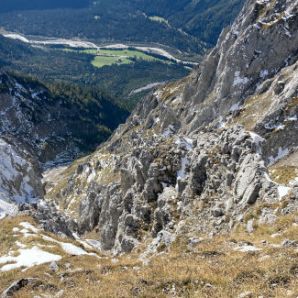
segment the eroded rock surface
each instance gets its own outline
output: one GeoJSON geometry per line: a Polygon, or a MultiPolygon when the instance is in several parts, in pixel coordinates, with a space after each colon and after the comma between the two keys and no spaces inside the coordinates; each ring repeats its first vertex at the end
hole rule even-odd
{"type": "MultiPolygon", "coordinates": [[[[65,172],[62,181],[46,196],[61,206],[76,220],[82,233],[96,229],[103,249],[128,252],[148,238],[162,239],[161,234],[168,233],[175,236],[180,233],[200,232],[213,234],[228,231],[241,222],[246,214],[256,202],[263,202],[270,205],[285,196],[292,197],[291,212],[298,209],[294,186],[281,185],[270,178],[268,168],[284,157],[297,152],[298,140],[297,108],[298,76],[298,29],[297,1],[248,1],[232,27],[224,31],[216,47],[190,76],[180,81],[166,85],[143,100],[125,124],[119,127],[110,140],[95,153],[74,165],[65,172]]],[[[270,210],[268,218],[274,215],[270,210]]]]}

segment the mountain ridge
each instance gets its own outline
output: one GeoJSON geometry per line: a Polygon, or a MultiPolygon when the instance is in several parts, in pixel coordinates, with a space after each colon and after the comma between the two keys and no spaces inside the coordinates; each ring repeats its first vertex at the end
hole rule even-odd
{"type": "Polygon", "coordinates": [[[248,1],[229,32],[224,31],[217,46],[187,78],[164,86],[143,100],[126,123],[115,132],[110,140],[78,166],[83,171],[68,173],[52,192],[47,194],[48,199],[54,198],[57,203],[61,202],[78,221],[82,233],[97,228],[104,248],[119,251],[130,251],[151,234],[153,238],[165,232],[179,233],[179,222],[190,221],[194,224],[199,221],[203,232],[224,231],[230,230],[258,199],[273,202],[286,193],[295,197],[295,180],[280,185],[268,177],[271,164],[297,151],[297,124],[296,120],[297,70],[297,1],[278,3],[248,1]],[[256,114],[248,124],[246,119],[251,113],[251,100],[256,111],[263,107],[262,115],[256,114]],[[84,189],[82,197],[77,202],[76,189],[84,189]],[[64,188],[65,179],[72,182],[70,187],[64,188]],[[276,44],[275,50],[267,45],[267,37],[270,44],[276,44]],[[284,82],[279,90],[282,77],[284,82]],[[196,213],[195,217],[186,215],[196,213]],[[194,207],[195,201],[200,207],[194,207]],[[71,205],[80,207],[72,209],[71,205]],[[175,207],[178,211],[178,221],[175,207]]]}
{"type": "Polygon", "coordinates": [[[69,297],[80,294],[84,297],[206,297],[297,297],[298,161],[298,0],[260,1],[247,0],[242,10],[230,28],[223,31],[216,46],[188,76],[180,80],[162,85],[142,100],[127,120],[116,129],[109,139],[89,155],[85,156],[62,168],[50,169],[44,176],[45,196],[35,204],[21,204],[18,217],[1,219],[5,230],[0,271],[22,264],[22,254],[38,249],[53,254],[59,261],[34,267],[31,262],[24,263],[28,270],[24,272],[15,271],[17,275],[14,279],[11,273],[2,273],[4,294],[15,290],[19,295],[44,292],[69,297]]]}

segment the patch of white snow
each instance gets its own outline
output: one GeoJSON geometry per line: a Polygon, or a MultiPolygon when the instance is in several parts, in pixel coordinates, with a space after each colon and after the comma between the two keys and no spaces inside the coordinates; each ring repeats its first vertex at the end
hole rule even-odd
{"type": "Polygon", "coordinates": [[[6,256],[0,257],[0,264],[6,264],[0,268],[2,272],[11,270],[24,267],[29,268],[38,265],[52,262],[61,260],[61,256],[46,252],[35,246],[29,249],[19,249],[19,255],[15,257],[13,256],[6,256]]]}
{"type": "Polygon", "coordinates": [[[241,71],[236,71],[234,75],[233,87],[235,87],[240,85],[244,85],[248,83],[249,81],[249,79],[245,77],[241,77],[240,72],[241,71]]]}
{"type": "Polygon", "coordinates": [[[278,191],[279,197],[280,199],[286,196],[286,194],[287,196],[291,188],[281,185],[278,186],[278,191]]]}

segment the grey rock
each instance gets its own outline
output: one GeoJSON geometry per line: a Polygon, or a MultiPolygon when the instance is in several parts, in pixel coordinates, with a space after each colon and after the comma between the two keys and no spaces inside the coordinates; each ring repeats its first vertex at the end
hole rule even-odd
{"type": "Polygon", "coordinates": [[[226,180],[226,184],[227,186],[231,186],[234,179],[234,175],[233,174],[229,172],[228,174],[227,172],[226,180]]]}
{"type": "Polygon", "coordinates": [[[260,189],[260,185],[253,180],[256,178],[259,166],[259,161],[254,154],[250,154],[245,157],[237,174],[235,183],[234,192],[236,196],[236,200],[240,202],[243,198],[245,202],[250,203],[254,203],[260,189]]]}
{"type": "Polygon", "coordinates": [[[250,204],[250,205],[255,203],[259,195],[259,192],[261,188],[261,184],[259,182],[255,182],[251,184],[250,184],[246,190],[243,196],[242,201],[245,204],[250,204]]]}
{"type": "Polygon", "coordinates": [[[52,272],[56,272],[60,269],[59,268],[56,262],[51,262],[49,266],[49,267],[52,272]]]}
{"type": "Polygon", "coordinates": [[[296,240],[291,240],[287,239],[283,241],[282,244],[283,247],[298,247],[298,241],[296,240]]]}
{"type": "Polygon", "coordinates": [[[207,178],[206,171],[206,164],[208,159],[208,155],[200,155],[194,166],[191,169],[191,174],[190,178],[191,184],[191,189],[194,195],[199,195],[203,192],[204,184],[207,178]]]}
{"type": "Polygon", "coordinates": [[[251,219],[247,222],[246,227],[246,231],[249,233],[253,233],[254,231],[254,219],[251,219]]]}
{"type": "Polygon", "coordinates": [[[224,209],[219,207],[215,207],[215,208],[211,210],[211,214],[215,217],[220,217],[224,215],[224,209]]]}
{"type": "Polygon", "coordinates": [[[24,279],[20,279],[12,283],[8,288],[3,291],[0,297],[3,298],[13,297],[18,291],[25,287],[29,285],[40,285],[41,283],[38,279],[32,278],[22,278],[24,279]]]}

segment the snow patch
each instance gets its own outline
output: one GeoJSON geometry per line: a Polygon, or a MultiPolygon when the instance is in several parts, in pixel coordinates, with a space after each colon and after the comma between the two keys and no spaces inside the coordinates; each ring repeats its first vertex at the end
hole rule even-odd
{"type": "Polygon", "coordinates": [[[4,34],[3,36],[10,39],[17,40],[21,41],[25,43],[30,43],[30,41],[28,39],[23,36],[19,34],[13,33],[9,34],[4,34]]]}
{"type": "Polygon", "coordinates": [[[230,112],[232,112],[240,110],[241,105],[238,101],[238,103],[232,105],[230,109],[230,112]]]}
{"type": "Polygon", "coordinates": [[[21,241],[16,241],[15,244],[20,248],[26,248],[26,245],[20,242],[21,241]]]}
{"type": "Polygon", "coordinates": [[[53,242],[57,244],[68,254],[76,256],[84,255],[88,255],[97,256],[96,254],[87,252],[81,248],[73,244],[69,243],[62,242],[55,240],[55,239],[48,236],[43,235],[42,238],[44,240],[49,242],[53,242]]]}
{"type": "Polygon", "coordinates": [[[74,245],[70,243],[60,243],[61,246],[63,250],[67,253],[71,255],[78,256],[83,255],[87,255],[88,253],[84,250],[81,248],[74,245]]]}
{"type": "Polygon", "coordinates": [[[260,73],[260,78],[264,79],[265,78],[269,75],[269,71],[265,69],[266,70],[262,70],[260,73]]]}
{"type": "Polygon", "coordinates": [[[240,72],[241,71],[236,71],[234,76],[233,87],[239,86],[240,85],[244,85],[248,83],[249,81],[249,79],[245,77],[241,77],[240,72]]]}
{"type": "Polygon", "coordinates": [[[253,252],[260,251],[261,249],[256,247],[252,245],[245,245],[243,246],[239,246],[233,249],[236,251],[245,252],[253,252]]]}
{"type": "MultiPolygon", "coordinates": [[[[181,160],[181,164],[180,168],[177,173],[177,178],[176,191],[178,188],[178,182],[181,180],[185,179],[187,175],[187,171],[186,171],[189,164],[189,160],[186,154],[185,156],[183,156],[181,160]]],[[[187,151],[188,152],[192,150],[193,146],[193,140],[189,138],[185,137],[181,137],[177,139],[175,143],[181,149],[183,149],[187,151]]]]}
{"type": "Polygon", "coordinates": [[[227,123],[228,122],[224,121],[224,119],[221,115],[219,118],[218,128],[225,128],[227,123]]]}
{"type": "Polygon", "coordinates": [[[269,160],[269,166],[275,163],[276,162],[289,154],[289,150],[288,148],[284,148],[284,149],[280,147],[278,150],[278,153],[276,157],[270,156],[268,160],[269,160]]]}
{"type": "Polygon", "coordinates": [[[297,115],[296,115],[289,117],[284,120],[286,121],[290,121],[288,122],[293,121],[297,121],[298,120],[297,115]]]}
{"type": "Polygon", "coordinates": [[[189,138],[185,137],[181,137],[177,139],[175,143],[180,148],[184,149],[188,151],[192,150],[193,146],[193,140],[189,138]]]}
{"type": "MultiPolygon", "coordinates": [[[[18,212],[18,207],[14,204],[9,203],[1,199],[0,200],[0,219],[2,219],[6,217],[7,216],[15,216],[18,212]]],[[[0,197],[1,195],[1,188],[0,190],[0,197]]]]}
{"type": "Polygon", "coordinates": [[[186,176],[186,169],[189,163],[189,161],[187,157],[186,156],[182,158],[181,162],[181,166],[178,172],[177,173],[177,179],[180,180],[184,179],[186,176]]]}
{"type": "Polygon", "coordinates": [[[46,252],[35,246],[29,249],[19,249],[19,255],[15,257],[7,255],[7,256],[0,257],[0,264],[6,264],[0,268],[2,272],[11,270],[24,267],[29,268],[34,266],[61,260],[61,256],[46,252]]]}
{"type": "Polygon", "coordinates": [[[21,226],[26,229],[29,230],[30,230],[34,233],[39,233],[40,230],[35,227],[31,224],[27,222],[21,222],[20,225],[21,226]]]}
{"type": "Polygon", "coordinates": [[[0,218],[7,216],[5,215],[13,216],[17,214],[18,210],[17,205],[23,203],[31,203],[37,201],[35,192],[31,184],[33,184],[35,178],[32,174],[32,166],[27,160],[20,156],[18,152],[9,144],[4,140],[0,138],[0,218]]]}
{"type": "Polygon", "coordinates": [[[172,136],[175,132],[175,129],[173,125],[169,125],[162,134],[163,137],[168,138],[172,136]]]}
{"type": "Polygon", "coordinates": [[[288,195],[288,194],[291,189],[291,188],[281,185],[278,186],[278,190],[279,198],[281,199],[287,195],[288,195]]]}
{"type": "Polygon", "coordinates": [[[257,153],[261,153],[261,142],[262,144],[265,140],[264,138],[257,134],[251,131],[249,133],[254,143],[256,144],[257,148],[257,153]]]}
{"type": "Polygon", "coordinates": [[[89,175],[87,179],[87,183],[89,183],[94,180],[96,176],[96,173],[93,169],[92,171],[89,175]]]}
{"type": "Polygon", "coordinates": [[[151,83],[145,86],[134,90],[130,92],[129,96],[140,93],[144,91],[150,90],[161,85],[165,84],[167,82],[154,82],[156,83],[151,83]]]}
{"type": "Polygon", "coordinates": [[[100,241],[92,239],[86,239],[87,244],[98,250],[102,250],[100,241]]]}

